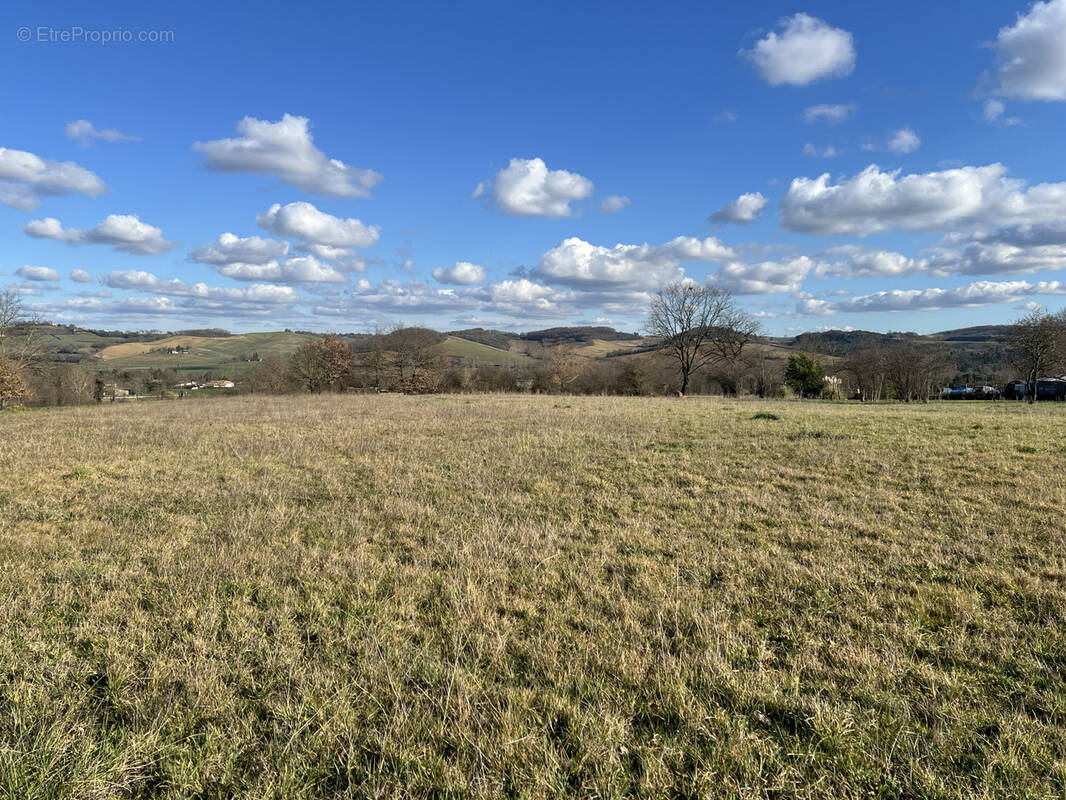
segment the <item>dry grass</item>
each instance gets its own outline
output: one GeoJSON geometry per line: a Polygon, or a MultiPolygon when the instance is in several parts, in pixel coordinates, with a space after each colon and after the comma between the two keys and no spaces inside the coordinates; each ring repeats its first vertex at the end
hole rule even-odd
{"type": "Polygon", "coordinates": [[[1066,416],[1060,407],[975,404],[910,407],[595,398],[358,396],[158,403],[0,415],[0,796],[21,798],[222,797],[1062,797],[1066,789],[1066,416]]]}

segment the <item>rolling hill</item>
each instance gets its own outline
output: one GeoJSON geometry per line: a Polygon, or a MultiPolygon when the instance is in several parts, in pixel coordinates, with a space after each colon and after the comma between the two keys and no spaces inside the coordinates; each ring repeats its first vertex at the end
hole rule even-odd
{"type": "Polygon", "coordinates": [[[104,369],[142,369],[165,368],[181,371],[204,372],[226,370],[238,373],[244,370],[249,359],[256,353],[262,358],[287,356],[313,334],[286,332],[241,334],[223,337],[171,336],[144,342],[130,342],[108,346],[98,353],[95,360],[86,365],[104,369]],[[188,348],[188,352],[170,353],[171,348],[188,348]]]}
{"type": "Polygon", "coordinates": [[[454,336],[448,336],[438,347],[440,354],[446,357],[461,358],[471,366],[489,365],[510,366],[521,366],[533,363],[537,360],[523,353],[506,350],[454,336]]]}

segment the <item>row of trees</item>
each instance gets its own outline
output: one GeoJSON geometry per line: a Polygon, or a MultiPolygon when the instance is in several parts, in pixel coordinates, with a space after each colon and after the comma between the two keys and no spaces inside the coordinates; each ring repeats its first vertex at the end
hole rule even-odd
{"type": "MultiPolygon", "coordinates": [[[[659,347],[637,356],[615,359],[585,359],[563,344],[542,348],[543,357],[529,366],[507,369],[491,367],[474,368],[439,354],[443,335],[425,328],[400,326],[368,335],[343,337],[333,334],[308,340],[287,358],[271,357],[250,366],[238,386],[243,391],[268,393],[337,391],[355,389],[419,392],[446,391],[516,391],[631,394],[711,392],[773,396],[786,389],[801,397],[838,396],[841,392],[867,400],[924,401],[935,395],[956,367],[949,347],[915,338],[869,341],[865,347],[847,350],[832,372],[808,354],[791,355],[785,368],[781,360],[751,346],[760,334],[759,324],[724,290],[683,282],[666,286],[653,297],[645,332],[659,341],[659,347]]],[[[102,376],[73,365],[47,360],[33,321],[26,319],[17,293],[0,291],[0,409],[32,393],[40,404],[72,404],[101,399],[102,376]]],[[[1053,314],[1035,310],[1012,326],[1004,344],[1021,375],[1030,382],[1030,400],[1035,396],[1036,379],[1066,370],[1066,310],[1053,314]]],[[[177,375],[159,370],[125,377],[142,394],[164,393],[176,383],[177,375]]]]}

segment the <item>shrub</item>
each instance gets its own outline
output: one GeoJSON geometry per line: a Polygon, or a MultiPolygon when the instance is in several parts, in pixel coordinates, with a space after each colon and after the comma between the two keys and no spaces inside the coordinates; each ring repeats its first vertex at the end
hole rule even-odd
{"type": "Polygon", "coordinates": [[[779,416],[773,413],[769,412],[759,412],[752,416],[752,420],[780,420],[779,416]]]}

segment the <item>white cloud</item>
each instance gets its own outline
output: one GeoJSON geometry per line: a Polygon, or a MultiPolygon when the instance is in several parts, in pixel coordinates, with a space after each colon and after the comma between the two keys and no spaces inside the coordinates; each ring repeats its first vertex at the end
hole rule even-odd
{"type": "Polygon", "coordinates": [[[966,235],[958,234],[950,234],[943,239],[946,244],[956,245],[970,241],[977,241],[985,243],[1004,243],[1024,247],[1031,247],[1051,245],[1066,245],[1066,217],[1054,218],[1047,222],[1035,224],[1029,223],[1016,224],[966,235]]]}
{"type": "Polygon", "coordinates": [[[300,247],[319,259],[329,260],[342,259],[350,255],[350,251],[346,248],[329,245],[319,244],[305,244],[300,247]]]}
{"type": "Polygon", "coordinates": [[[106,188],[103,182],[97,175],[73,162],[61,162],[42,158],[30,152],[0,147],[0,202],[18,210],[31,210],[39,206],[42,197],[64,195],[76,192],[94,197],[102,193],[106,188]]]}
{"type": "Polygon", "coordinates": [[[210,300],[248,302],[275,305],[291,304],[299,301],[300,297],[291,287],[257,284],[245,288],[211,287],[202,282],[188,284],[178,279],[164,280],[149,272],[137,270],[112,271],[101,279],[104,284],[112,288],[136,290],[172,296],[200,298],[210,300]]]}
{"type": "Polygon", "coordinates": [[[888,143],[888,149],[897,154],[908,154],[917,150],[921,143],[920,137],[909,126],[896,131],[888,143]]]}
{"type": "Polygon", "coordinates": [[[622,195],[610,195],[604,199],[601,205],[601,210],[607,213],[612,213],[620,211],[632,204],[629,197],[622,195]]]}
{"type": "Polygon", "coordinates": [[[1062,269],[1066,266],[1066,245],[1049,245],[1021,246],[1000,242],[974,242],[959,250],[941,250],[933,259],[937,274],[955,273],[973,275],[1019,274],[1062,269]]]}
{"type": "Polygon", "coordinates": [[[795,314],[802,316],[820,316],[831,315],[836,313],[830,301],[808,298],[798,300],[795,314]]]}
{"type": "Polygon", "coordinates": [[[713,121],[717,123],[729,123],[737,121],[739,119],[739,115],[734,109],[723,109],[715,114],[713,117],[713,121]]]}
{"type": "Polygon", "coordinates": [[[73,122],[68,122],[65,127],[65,133],[68,138],[78,140],[84,148],[91,146],[93,140],[100,140],[112,142],[141,142],[141,137],[125,135],[115,129],[98,130],[89,120],[78,120],[73,122]]]}
{"type": "Polygon", "coordinates": [[[805,279],[815,267],[815,262],[805,255],[780,261],[767,261],[750,264],[735,262],[722,267],[707,280],[708,284],[721,288],[740,295],[757,295],[799,291],[805,279]]]}
{"type": "MultiPolygon", "coordinates": [[[[847,260],[840,262],[821,262],[815,272],[820,277],[860,278],[865,277],[897,277],[926,272],[929,268],[929,261],[922,259],[914,259],[895,252],[880,250],[865,250],[861,248],[847,246],[836,250],[847,255],[847,260]]],[[[831,250],[828,254],[835,254],[831,250]]]]}
{"type": "MultiPolygon", "coordinates": [[[[220,274],[240,281],[264,281],[299,284],[346,283],[348,279],[342,270],[335,266],[320,262],[313,251],[311,255],[283,258],[289,253],[289,243],[255,236],[242,238],[230,233],[225,233],[219,236],[217,244],[208,244],[191,252],[190,260],[211,265],[220,274]]],[[[348,250],[326,246],[310,245],[309,250],[347,255],[348,250]]],[[[344,223],[336,218],[329,218],[339,223],[344,223]]]]}
{"type": "Polygon", "coordinates": [[[216,268],[219,273],[236,280],[249,281],[261,280],[277,283],[299,284],[348,283],[348,277],[332,265],[322,263],[312,255],[291,257],[281,262],[273,261],[262,264],[250,264],[237,262],[221,265],[216,268]]]}
{"type": "Polygon", "coordinates": [[[593,182],[581,175],[563,170],[550,170],[541,158],[526,159],[512,158],[508,166],[497,173],[490,187],[482,183],[475,190],[473,197],[479,197],[491,190],[491,197],[503,213],[514,216],[567,217],[572,215],[571,202],[581,200],[590,196],[594,188],[593,182]]]}
{"type": "Polygon", "coordinates": [[[335,259],[348,255],[350,248],[371,246],[378,241],[380,226],[369,226],[354,218],[343,219],[321,211],[309,202],[294,202],[286,205],[274,204],[264,213],[257,215],[256,222],[262,228],[282,237],[300,239],[299,247],[321,258],[335,259]]]}
{"type": "Polygon", "coordinates": [[[287,255],[290,245],[286,242],[255,236],[242,238],[228,232],[220,235],[217,243],[207,244],[190,252],[190,259],[195,262],[213,265],[219,265],[236,263],[253,264],[264,264],[287,255]]]}
{"type": "Polygon", "coordinates": [[[1007,178],[1007,169],[999,163],[980,167],[969,166],[935,172],[901,175],[899,171],[883,172],[874,164],[851,178],[831,185],[828,172],[815,179],[795,178],[781,204],[782,224],[790,230],[821,235],[845,234],[861,236],[894,228],[916,231],[954,230],[1016,224],[1039,224],[1061,219],[1066,209],[1066,183],[1040,184],[1025,189],[1025,181],[1007,178]]]}
{"type": "Polygon", "coordinates": [[[993,46],[999,63],[997,92],[1003,95],[1029,100],[1066,101],[1066,0],[1051,0],[1047,2],[1034,2],[1026,14],[1019,14],[1015,24],[1001,29],[993,46]]]}
{"type": "Polygon", "coordinates": [[[1005,104],[1001,101],[997,99],[987,99],[983,106],[983,118],[989,122],[1000,122],[1004,125],[1009,126],[1013,126],[1021,124],[1021,120],[1017,117],[1003,117],[1005,110],[1005,104]]]}
{"type": "Polygon", "coordinates": [[[439,289],[416,280],[401,282],[387,279],[375,285],[363,278],[356,284],[350,296],[331,298],[316,306],[315,311],[322,314],[351,316],[370,311],[398,314],[427,314],[457,312],[502,314],[514,317],[545,318],[569,316],[577,313],[577,308],[571,304],[574,298],[573,293],[562,291],[523,278],[480,287],[439,289]]]}
{"type": "Polygon", "coordinates": [[[819,104],[805,108],[802,117],[804,122],[809,124],[822,121],[832,124],[843,122],[851,116],[857,108],[855,104],[819,104]]]}
{"type": "Polygon", "coordinates": [[[632,289],[655,288],[683,277],[684,273],[679,264],[686,261],[722,262],[736,258],[736,252],[712,236],[702,240],[691,237],[678,237],[660,246],[617,244],[611,248],[593,245],[577,237],[570,237],[543,254],[533,274],[537,278],[568,286],[598,288],[625,286],[632,289]]]}
{"type": "Polygon", "coordinates": [[[91,244],[109,245],[116,251],[142,255],[159,254],[173,249],[177,244],[163,238],[161,229],[141,221],[137,215],[116,215],[112,214],[91,229],[63,228],[59,220],[51,217],[30,222],[23,228],[26,234],[34,238],[47,238],[65,242],[72,245],[91,244]]]}
{"type": "Polygon", "coordinates": [[[710,216],[710,221],[718,223],[724,223],[749,224],[762,214],[768,203],[768,199],[759,192],[742,194],[730,203],[715,212],[710,216]]]}
{"type": "Polygon", "coordinates": [[[26,265],[19,268],[15,271],[15,275],[31,281],[59,281],[61,278],[58,272],[52,268],[40,266],[32,266],[26,265]]]}
{"type": "Polygon", "coordinates": [[[272,122],[246,117],[238,124],[239,137],[194,143],[193,149],[206,154],[208,168],[217,172],[267,174],[277,175],[281,181],[310,193],[347,197],[370,197],[370,189],[382,180],[382,176],[373,170],[356,168],[336,159],[329,158],[314,145],[307,118],[285,114],[280,122],[272,122]]]}
{"type": "Polygon", "coordinates": [[[802,155],[809,157],[822,158],[832,158],[838,155],[836,149],[831,145],[820,148],[810,143],[806,143],[802,151],[802,155]]]}
{"type": "Polygon", "coordinates": [[[451,267],[446,269],[442,268],[434,269],[432,272],[433,278],[442,284],[473,285],[483,282],[486,277],[485,270],[481,266],[467,262],[457,262],[451,267]]]}
{"type": "Polygon", "coordinates": [[[931,310],[952,307],[972,307],[992,304],[1013,303],[1033,295],[1066,295],[1066,284],[1058,281],[1045,281],[1034,283],[1024,281],[978,281],[967,285],[951,289],[939,288],[883,291],[845,299],[833,304],[835,311],[852,312],[914,311],[931,310]]]}
{"type": "Polygon", "coordinates": [[[852,35],[847,31],[829,26],[823,21],[804,13],[798,13],[793,16],[782,20],[779,26],[780,32],[771,32],[757,42],[752,50],[741,51],[740,55],[751,60],[762,79],[774,87],[784,84],[803,86],[820,79],[842,77],[852,73],[856,58],[852,35]]]}
{"type": "Polygon", "coordinates": [[[71,271],[69,276],[72,281],[80,283],[91,283],[93,280],[91,275],[86,270],[76,269],[71,271]]]}

